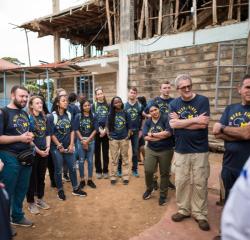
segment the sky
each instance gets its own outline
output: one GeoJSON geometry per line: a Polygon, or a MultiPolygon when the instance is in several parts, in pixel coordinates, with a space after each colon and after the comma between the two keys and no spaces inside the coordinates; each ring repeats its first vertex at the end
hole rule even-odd
{"type": "MultiPolygon", "coordinates": [[[[17,58],[27,66],[29,65],[27,47],[25,33],[24,29],[16,28],[10,24],[20,25],[31,20],[48,15],[52,13],[52,0],[24,0],[20,1],[14,0],[0,0],[0,34],[1,32],[0,41],[0,58],[5,57],[12,57],[17,58]]],[[[39,60],[47,62],[53,62],[53,58],[54,54],[53,49],[53,37],[49,36],[38,38],[38,33],[30,32],[29,30],[28,35],[31,61],[31,65],[36,65],[40,64],[39,60]]],[[[75,57],[76,49],[69,44],[67,40],[61,40],[61,55],[62,59],[67,59],[75,57]]],[[[85,0],[60,0],[60,10],[73,6],[81,4],[85,0]]],[[[78,56],[80,51],[78,47],[78,56]]]]}

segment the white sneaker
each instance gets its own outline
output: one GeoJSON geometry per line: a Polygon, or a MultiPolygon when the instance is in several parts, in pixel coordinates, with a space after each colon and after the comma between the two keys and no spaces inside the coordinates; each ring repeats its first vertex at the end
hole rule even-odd
{"type": "Polygon", "coordinates": [[[40,212],[35,203],[30,203],[28,207],[28,210],[33,214],[39,214],[40,212]]]}
{"type": "Polygon", "coordinates": [[[36,206],[40,208],[45,210],[50,209],[50,206],[42,199],[37,199],[36,204],[36,206]]]}
{"type": "Polygon", "coordinates": [[[100,173],[96,173],[96,177],[97,179],[101,179],[102,178],[102,174],[100,173]]]}

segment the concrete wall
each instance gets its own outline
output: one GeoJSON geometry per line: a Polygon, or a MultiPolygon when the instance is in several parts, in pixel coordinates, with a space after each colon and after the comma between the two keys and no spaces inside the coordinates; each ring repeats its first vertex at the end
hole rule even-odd
{"type": "Polygon", "coordinates": [[[95,75],[94,82],[94,88],[100,86],[103,88],[107,101],[110,102],[113,97],[117,95],[116,87],[117,73],[115,72],[113,73],[109,73],[97,75],[95,75]]]}
{"type": "MultiPolygon", "coordinates": [[[[210,101],[211,111],[211,115],[210,132],[213,123],[219,119],[223,110],[216,110],[215,107],[216,81],[218,43],[213,43],[209,44],[201,45],[190,47],[186,47],[148,53],[129,55],[129,72],[128,85],[138,87],[139,95],[143,95],[149,98],[153,98],[159,94],[159,85],[166,80],[173,81],[178,74],[183,73],[189,73],[193,80],[193,90],[208,97],[210,101]]],[[[232,46],[225,46],[221,52],[221,65],[232,65],[232,46]]],[[[247,46],[243,46],[235,50],[235,64],[246,64],[247,46]]],[[[226,86],[230,84],[230,75],[232,71],[232,67],[221,67],[220,77],[222,85],[226,86]]],[[[228,103],[229,90],[224,90],[219,91],[219,106],[224,108],[228,103]]],[[[235,72],[233,85],[235,86],[245,73],[246,69],[238,67],[234,69],[235,72]]],[[[233,92],[233,102],[239,102],[240,99],[236,89],[233,92]]],[[[236,43],[246,44],[248,39],[243,39],[241,40],[237,40],[236,43]]],[[[177,96],[177,92],[175,91],[173,85],[173,96],[177,96]]]]}
{"type": "Polygon", "coordinates": [[[75,92],[74,79],[74,77],[70,77],[68,78],[64,78],[57,80],[57,88],[61,88],[65,89],[68,93],[75,92]]]}

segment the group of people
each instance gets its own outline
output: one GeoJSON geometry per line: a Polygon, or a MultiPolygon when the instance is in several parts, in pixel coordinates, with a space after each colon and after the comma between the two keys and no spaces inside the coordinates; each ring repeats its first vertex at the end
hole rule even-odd
{"type": "MultiPolygon", "coordinates": [[[[159,206],[165,205],[168,200],[168,187],[176,188],[176,199],[178,210],[172,217],[173,222],[179,222],[192,216],[197,222],[200,230],[209,231],[207,200],[208,193],[207,184],[209,176],[209,160],[208,129],[210,110],[208,98],[192,91],[192,80],[189,74],[181,74],[175,80],[175,86],[180,96],[174,99],[170,97],[172,91],[170,82],[163,82],[160,87],[160,96],[149,101],[146,105],[138,101],[136,87],[131,87],[128,92],[128,101],[124,104],[121,98],[117,96],[113,97],[110,104],[107,103],[102,87],[95,88],[95,99],[93,103],[87,99],[83,98],[76,104],[77,94],[69,94],[63,89],[57,89],[55,98],[49,115],[44,100],[41,96],[29,96],[28,90],[22,86],[14,86],[11,91],[11,103],[0,110],[0,158],[3,164],[3,169],[0,173],[0,181],[4,183],[7,192],[11,201],[11,224],[25,226],[32,226],[32,222],[24,216],[23,203],[26,195],[29,209],[33,213],[38,214],[40,209],[50,209],[49,205],[44,201],[45,173],[48,165],[51,181],[51,186],[56,187],[58,198],[62,200],[67,200],[63,187],[62,176],[67,180],[69,175],[73,195],[84,197],[88,195],[83,189],[86,184],[92,188],[96,188],[93,178],[93,164],[95,163],[96,179],[110,179],[111,185],[115,185],[120,176],[124,185],[128,185],[130,176],[130,166],[128,154],[129,142],[131,142],[132,162],[131,170],[133,176],[139,177],[138,166],[138,158],[140,146],[146,141],[145,157],[144,162],[146,190],[142,196],[144,200],[150,199],[151,195],[154,190],[159,168],[160,179],[159,206]],[[175,186],[169,181],[171,165],[175,176],[175,186]],[[76,169],[76,159],[79,164],[80,183],[78,182],[76,169]],[[87,159],[89,176],[85,177],[84,163],[87,159]],[[109,163],[109,152],[111,158],[109,163]]],[[[228,106],[222,116],[220,122],[214,125],[213,130],[215,137],[225,140],[225,151],[223,159],[222,177],[227,199],[230,191],[250,154],[250,76],[246,75],[241,82],[238,89],[242,102],[228,106]]]]}

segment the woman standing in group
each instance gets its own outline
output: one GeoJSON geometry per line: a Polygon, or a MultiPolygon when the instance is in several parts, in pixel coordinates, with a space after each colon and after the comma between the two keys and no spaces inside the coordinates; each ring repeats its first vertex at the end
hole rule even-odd
{"type": "Polygon", "coordinates": [[[95,145],[94,138],[96,134],[96,123],[94,118],[91,112],[91,106],[89,101],[88,100],[84,100],[80,102],[80,108],[81,112],[76,115],[74,126],[76,131],[77,139],[77,146],[79,157],[79,168],[81,180],[80,185],[82,189],[85,185],[84,172],[84,163],[85,159],[87,159],[88,165],[88,176],[87,185],[91,187],[92,188],[96,188],[96,184],[92,181],[93,171],[93,161],[94,149],[95,145]]]}
{"type": "Polygon", "coordinates": [[[169,183],[169,175],[172,157],[173,155],[174,140],[172,135],[172,131],[169,125],[168,117],[160,113],[159,106],[153,103],[149,108],[149,113],[152,117],[147,119],[144,125],[143,130],[143,134],[145,139],[148,143],[145,154],[145,160],[144,164],[145,170],[145,176],[146,190],[143,195],[143,199],[146,200],[150,198],[153,190],[153,177],[157,164],[159,164],[160,174],[160,192],[159,205],[165,205],[167,200],[168,187],[169,183]]]}
{"type": "Polygon", "coordinates": [[[109,105],[108,105],[103,91],[101,87],[95,88],[96,102],[93,103],[92,108],[92,112],[96,118],[98,131],[95,138],[95,158],[96,178],[101,180],[102,176],[106,179],[110,176],[108,176],[109,154],[109,141],[108,139],[106,127],[105,127],[109,110],[109,105]],[[102,147],[102,152],[103,164],[102,166],[101,155],[101,149],[102,147]]]}
{"type": "Polygon", "coordinates": [[[112,158],[111,171],[111,184],[116,184],[116,177],[118,161],[119,156],[121,153],[122,159],[123,170],[122,172],[123,184],[126,185],[129,183],[129,162],[128,157],[129,137],[131,132],[130,127],[130,123],[128,119],[127,114],[124,109],[124,105],[120,97],[114,97],[111,102],[110,108],[110,112],[108,118],[107,124],[109,140],[111,157],[112,158]]]}
{"type": "Polygon", "coordinates": [[[43,110],[43,101],[42,97],[38,96],[32,96],[29,101],[28,108],[29,112],[30,124],[30,130],[34,133],[34,138],[33,142],[35,145],[35,150],[36,152],[32,168],[32,172],[31,174],[29,188],[27,194],[28,209],[29,209],[31,213],[35,214],[39,214],[39,210],[38,207],[42,209],[50,209],[49,205],[43,200],[44,194],[45,182],[44,182],[50,148],[50,134],[49,127],[46,116],[43,110]],[[35,192],[37,196],[37,200],[34,200],[35,192]]]}
{"type": "Polygon", "coordinates": [[[53,102],[52,111],[48,119],[49,123],[51,127],[51,137],[52,141],[51,148],[52,157],[54,162],[55,170],[55,177],[56,183],[58,190],[58,196],[60,200],[66,200],[66,197],[64,193],[62,181],[62,171],[63,161],[65,161],[69,169],[69,173],[71,182],[73,189],[72,194],[79,196],[86,196],[87,194],[78,187],[74,156],[74,138],[73,121],[71,113],[67,111],[68,105],[68,100],[67,96],[61,95],[63,96],[57,96],[53,102]]]}

